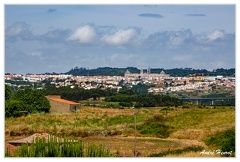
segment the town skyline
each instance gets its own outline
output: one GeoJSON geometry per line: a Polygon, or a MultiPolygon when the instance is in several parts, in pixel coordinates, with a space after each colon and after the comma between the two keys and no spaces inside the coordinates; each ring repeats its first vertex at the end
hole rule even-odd
{"type": "Polygon", "coordinates": [[[12,73],[27,73],[66,72],[75,66],[93,69],[100,67],[136,67],[140,69],[149,67],[169,69],[176,68],[184,68],[189,67],[195,69],[204,69],[211,70],[219,68],[235,68],[235,5],[73,5],[5,5],[5,72],[12,73]]]}

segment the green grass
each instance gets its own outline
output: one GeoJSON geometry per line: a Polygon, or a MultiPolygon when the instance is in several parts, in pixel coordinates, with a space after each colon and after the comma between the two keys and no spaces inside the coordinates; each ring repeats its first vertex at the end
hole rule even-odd
{"type": "Polygon", "coordinates": [[[235,124],[235,109],[191,109],[181,112],[183,113],[176,114],[170,118],[172,119],[169,120],[169,124],[174,126],[177,129],[193,129],[197,128],[206,129],[211,129],[215,128],[219,126],[223,126],[235,124]]]}

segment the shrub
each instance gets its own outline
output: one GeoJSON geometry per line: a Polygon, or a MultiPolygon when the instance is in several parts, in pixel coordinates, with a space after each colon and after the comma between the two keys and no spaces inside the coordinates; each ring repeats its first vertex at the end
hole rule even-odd
{"type": "Polygon", "coordinates": [[[137,101],[134,105],[135,108],[141,108],[142,106],[142,104],[138,102],[137,101]]]}
{"type": "Polygon", "coordinates": [[[120,102],[119,105],[125,107],[129,107],[133,106],[133,103],[131,102],[120,102]]]}
{"type": "Polygon", "coordinates": [[[229,129],[220,134],[216,135],[214,135],[210,136],[205,139],[204,140],[206,144],[206,145],[214,147],[219,147],[222,149],[220,150],[224,152],[228,152],[230,151],[235,152],[235,129],[233,128],[234,129],[229,129]]]}
{"type": "Polygon", "coordinates": [[[169,119],[161,115],[156,115],[152,118],[148,119],[144,121],[144,123],[138,126],[137,127],[138,131],[139,129],[139,133],[143,134],[154,135],[158,137],[162,137],[167,138],[170,134],[170,129],[171,127],[165,124],[165,120],[166,121],[169,119]]]}
{"type": "Polygon", "coordinates": [[[23,110],[24,110],[23,102],[15,100],[9,100],[6,102],[5,111],[5,117],[19,117],[21,116],[20,111],[23,110]]]}

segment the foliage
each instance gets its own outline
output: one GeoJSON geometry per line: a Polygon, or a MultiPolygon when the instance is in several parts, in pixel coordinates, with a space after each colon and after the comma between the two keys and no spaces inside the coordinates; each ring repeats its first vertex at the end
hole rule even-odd
{"type": "MultiPolygon", "coordinates": [[[[14,157],[108,157],[112,156],[107,150],[106,152],[104,148],[102,145],[96,146],[98,145],[89,145],[84,149],[85,145],[84,144],[81,140],[77,141],[64,139],[62,142],[58,138],[49,136],[48,142],[45,138],[38,138],[28,146],[29,145],[25,144],[19,148],[14,152],[14,157]]],[[[7,153],[6,155],[8,156],[11,154],[7,153]]]]}
{"type": "Polygon", "coordinates": [[[62,98],[65,99],[77,102],[81,100],[86,100],[90,98],[97,99],[100,97],[104,97],[108,95],[112,95],[110,94],[114,93],[108,90],[106,91],[99,89],[100,88],[94,89],[86,90],[82,88],[75,88],[73,89],[69,87],[58,87],[60,88],[53,87],[49,87],[41,91],[44,95],[61,95],[62,98]]]}
{"type": "Polygon", "coordinates": [[[134,105],[135,108],[141,108],[142,106],[143,105],[139,102],[136,102],[134,105]]]}
{"type": "Polygon", "coordinates": [[[133,105],[133,103],[131,102],[120,102],[119,105],[125,107],[132,107],[133,105]]]}
{"type": "Polygon", "coordinates": [[[195,152],[202,151],[204,148],[201,146],[190,146],[182,149],[170,150],[170,149],[167,151],[162,152],[160,153],[148,155],[151,157],[163,157],[167,155],[172,154],[172,155],[177,154],[177,155],[181,154],[185,152],[191,152],[189,151],[195,152]]]}
{"type": "Polygon", "coordinates": [[[205,142],[208,146],[219,147],[222,149],[220,150],[224,152],[228,152],[230,151],[235,152],[235,129],[233,128],[231,129],[229,129],[220,134],[216,135],[214,135],[210,136],[205,139],[205,142]]]}
{"type": "Polygon", "coordinates": [[[153,135],[158,137],[162,137],[166,138],[169,137],[171,131],[170,130],[172,127],[165,124],[165,121],[167,121],[167,118],[161,115],[156,115],[152,118],[148,119],[142,124],[138,126],[137,127],[137,128],[141,134],[153,135]]]}
{"type": "Polygon", "coordinates": [[[50,106],[50,104],[48,100],[40,91],[36,90],[28,89],[24,89],[26,90],[20,90],[11,98],[14,100],[21,101],[22,106],[24,111],[28,111],[28,113],[45,112],[49,112],[50,106]]]}
{"type": "Polygon", "coordinates": [[[138,94],[143,95],[144,94],[148,94],[148,90],[150,87],[150,86],[145,84],[139,83],[137,85],[133,85],[132,89],[131,90],[138,94]]]}
{"type": "Polygon", "coordinates": [[[6,100],[5,109],[5,117],[18,117],[22,115],[19,113],[19,111],[23,111],[24,110],[24,106],[22,105],[24,105],[22,101],[14,100],[8,100],[7,102],[6,100]]]}
{"type": "Polygon", "coordinates": [[[5,101],[9,100],[12,94],[11,88],[7,85],[5,85],[5,101]]]}
{"type": "Polygon", "coordinates": [[[180,99],[166,95],[154,95],[150,94],[146,95],[135,95],[137,94],[132,95],[116,94],[117,95],[107,96],[105,99],[106,101],[111,102],[136,102],[139,104],[136,106],[141,107],[147,107],[164,106],[178,106],[182,105],[182,101],[180,99]]]}
{"type": "Polygon", "coordinates": [[[100,67],[96,69],[87,69],[82,67],[80,68],[77,67],[73,68],[68,72],[65,74],[71,74],[77,76],[75,75],[96,76],[96,75],[101,76],[105,75],[112,76],[123,76],[126,71],[127,70],[128,70],[132,73],[139,73],[140,71],[140,70],[134,67],[120,68],[103,67],[100,67]]]}
{"type": "MultiPolygon", "coordinates": [[[[163,70],[168,74],[169,74],[172,76],[187,76],[191,74],[201,75],[208,76],[215,76],[217,75],[230,76],[235,74],[235,68],[228,69],[224,69],[222,68],[211,71],[209,71],[205,69],[201,69],[183,68],[165,69],[161,68],[157,68],[155,69],[151,69],[151,72],[154,73],[159,73],[163,70]]],[[[101,76],[105,75],[112,76],[123,76],[126,71],[128,70],[132,73],[140,73],[140,70],[135,67],[119,68],[104,67],[100,67],[96,69],[87,69],[82,67],[80,68],[77,67],[73,68],[65,74],[79,75],[83,75],[88,76],[88,75],[93,76],[97,75],[101,76]]],[[[143,69],[144,72],[148,71],[145,69],[143,69]]]]}

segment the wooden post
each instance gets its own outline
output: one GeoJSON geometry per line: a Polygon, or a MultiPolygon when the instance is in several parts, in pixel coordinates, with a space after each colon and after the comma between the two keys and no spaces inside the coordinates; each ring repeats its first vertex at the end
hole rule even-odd
{"type": "Polygon", "coordinates": [[[134,117],[135,125],[134,138],[135,136],[134,141],[134,157],[136,157],[136,113],[134,113],[134,117]]]}

